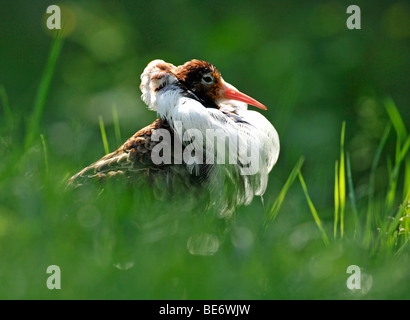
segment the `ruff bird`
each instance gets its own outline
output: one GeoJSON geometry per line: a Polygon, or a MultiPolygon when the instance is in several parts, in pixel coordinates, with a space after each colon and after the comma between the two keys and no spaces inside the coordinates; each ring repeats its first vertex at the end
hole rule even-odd
{"type": "Polygon", "coordinates": [[[243,93],[230,84],[224,81],[218,69],[208,62],[194,59],[179,66],[175,66],[162,60],[153,60],[146,67],[141,76],[141,99],[147,105],[149,110],[155,111],[159,117],[154,122],[138,131],[115,151],[86,167],[69,179],[68,184],[78,186],[93,179],[104,180],[115,177],[124,177],[130,182],[135,181],[143,175],[148,175],[154,180],[160,177],[165,189],[171,188],[176,177],[188,186],[195,184],[210,194],[211,204],[219,205],[222,215],[229,215],[237,205],[250,203],[254,196],[262,196],[266,189],[269,174],[278,159],[280,147],[278,134],[273,126],[261,113],[248,109],[248,104],[266,110],[264,105],[243,93]]]}

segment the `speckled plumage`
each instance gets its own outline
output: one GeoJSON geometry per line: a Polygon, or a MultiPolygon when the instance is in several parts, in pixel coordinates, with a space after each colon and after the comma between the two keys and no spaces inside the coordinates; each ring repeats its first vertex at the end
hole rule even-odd
{"type": "Polygon", "coordinates": [[[79,185],[88,179],[97,178],[102,180],[108,177],[112,177],[118,175],[123,175],[127,176],[134,175],[138,172],[147,172],[146,169],[150,169],[161,170],[160,165],[152,166],[151,157],[151,151],[158,142],[151,140],[151,137],[158,128],[169,130],[169,126],[164,120],[156,119],[153,123],[143,128],[137,132],[131,137],[119,148],[115,151],[102,157],[101,159],[86,167],[69,179],[68,183],[71,185],[74,184],[79,185]]]}

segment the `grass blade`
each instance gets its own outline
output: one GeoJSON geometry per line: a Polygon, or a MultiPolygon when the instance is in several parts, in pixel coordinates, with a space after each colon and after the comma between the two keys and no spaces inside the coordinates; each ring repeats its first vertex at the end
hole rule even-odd
{"type": "Polygon", "coordinates": [[[403,198],[406,199],[408,200],[406,201],[410,201],[410,157],[407,157],[405,163],[405,174],[404,183],[403,198]]]}
{"type": "Polygon", "coordinates": [[[345,166],[344,144],[345,136],[345,128],[346,122],[344,121],[342,125],[341,137],[340,150],[340,155],[339,178],[339,185],[340,207],[340,222],[341,238],[343,238],[344,232],[344,223],[345,201],[346,197],[345,166]]]}
{"type": "Polygon", "coordinates": [[[355,235],[359,228],[359,220],[357,208],[357,203],[356,199],[355,194],[351,170],[351,166],[349,153],[347,153],[346,156],[346,168],[348,187],[349,191],[348,195],[354,217],[355,225],[355,235]]]}
{"type": "Polygon", "coordinates": [[[381,155],[383,149],[385,145],[391,129],[391,122],[386,127],[383,133],[382,137],[378,146],[376,150],[375,156],[372,163],[370,175],[369,180],[369,186],[368,205],[366,217],[365,236],[365,242],[367,245],[370,244],[372,232],[374,217],[374,193],[375,185],[376,171],[381,155]]]}
{"type": "Polygon", "coordinates": [[[114,103],[112,110],[113,120],[116,142],[118,148],[120,146],[122,142],[121,135],[120,127],[118,114],[116,105],[114,103]]]}
{"type": "Polygon", "coordinates": [[[34,103],[34,106],[27,126],[27,130],[25,140],[25,147],[27,148],[31,146],[35,138],[39,136],[41,118],[43,114],[47,98],[50,88],[52,79],[56,66],[57,61],[59,56],[64,42],[62,37],[58,36],[52,42],[50,51],[46,66],[43,72],[34,103]]]}
{"type": "Polygon", "coordinates": [[[278,214],[282,204],[286,196],[287,192],[299,173],[304,161],[304,157],[300,157],[285,183],[280,192],[278,197],[276,199],[270,211],[270,212],[265,215],[265,228],[267,227],[269,223],[273,222],[276,218],[278,214]]]}
{"type": "Polygon", "coordinates": [[[323,227],[322,226],[321,221],[308,193],[307,187],[302,175],[300,171],[297,173],[303,190],[307,201],[311,212],[316,224],[319,229],[321,233],[322,239],[326,247],[329,243],[329,241],[327,235],[323,227]]]}
{"type": "Polygon", "coordinates": [[[401,142],[405,140],[407,136],[407,131],[405,125],[399,112],[394,102],[391,98],[386,98],[384,101],[385,107],[388,114],[395,130],[397,134],[399,141],[401,142]]]}
{"type": "Polygon", "coordinates": [[[106,132],[102,116],[100,114],[99,119],[99,124],[102,138],[104,147],[105,154],[108,154],[109,152],[109,147],[106,132]]]}
{"type": "Polygon", "coordinates": [[[404,143],[399,156],[399,160],[401,163],[406,156],[409,150],[410,146],[410,135],[409,135],[405,142],[406,143],[404,143]]]}
{"type": "Polygon", "coordinates": [[[335,240],[337,236],[337,228],[339,216],[339,202],[340,198],[339,191],[339,187],[338,168],[338,161],[336,161],[335,164],[335,176],[334,195],[334,205],[335,209],[334,214],[334,236],[335,240]]]}
{"type": "Polygon", "coordinates": [[[398,226],[400,222],[400,218],[407,214],[406,213],[406,212],[409,208],[409,203],[406,198],[406,200],[399,206],[397,213],[392,221],[391,221],[388,233],[390,235],[392,235],[395,230],[397,230],[397,226],[398,226]]]}
{"type": "Polygon", "coordinates": [[[397,157],[396,155],[395,164],[393,170],[390,176],[389,187],[386,198],[386,206],[388,210],[390,210],[393,204],[394,200],[396,196],[396,191],[399,178],[399,174],[401,165],[404,159],[405,159],[410,147],[410,135],[406,140],[397,157]]]}
{"type": "Polygon", "coordinates": [[[47,147],[45,141],[44,135],[42,133],[40,136],[42,144],[44,156],[44,160],[46,173],[47,177],[49,175],[49,171],[48,156],[47,147]]]}

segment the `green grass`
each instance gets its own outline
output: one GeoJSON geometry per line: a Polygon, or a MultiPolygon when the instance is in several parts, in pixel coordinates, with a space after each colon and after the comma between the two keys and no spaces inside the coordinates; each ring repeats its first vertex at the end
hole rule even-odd
{"type": "MultiPolygon", "coordinates": [[[[351,208],[351,212],[354,218],[354,222],[355,228],[354,234],[357,235],[358,231],[359,224],[359,220],[357,208],[357,202],[356,198],[354,185],[352,175],[350,156],[348,152],[346,155],[346,164],[348,187],[349,191],[348,195],[350,202],[351,208]]],[[[335,178],[336,176],[337,172],[336,174],[335,172],[335,178]]]]}
{"type": "Polygon", "coordinates": [[[329,245],[329,241],[326,232],[323,227],[320,219],[316,209],[309,195],[306,184],[303,177],[301,173],[299,172],[298,174],[299,180],[301,184],[303,190],[312,215],[315,222],[317,226],[321,233],[321,236],[323,241],[326,246],[329,245]]]}
{"type": "Polygon", "coordinates": [[[38,137],[40,133],[40,124],[46,103],[52,80],[57,61],[63,46],[64,41],[62,37],[58,34],[52,43],[49,56],[41,79],[34,102],[33,108],[32,112],[28,121],[26,132],[25,141],[24,145],[26,149],[30,147],[38,137]]]}
{"type": "Polygon", "coordinates": [[[49,171],[48,156],[47,147],[44,136],[42,133],[40,136],[43,149],[44,163],[46,177],[47,176],[49,175],[49,171]]]}
{"type": "MultiPolygon", "coordinates": [[[[16,120],[24,116],[13,111],[4,88],[0,86],[0,93],[4,116],[0,118],[2,143],[0,149],[4,157],[0,167],[0,298],[11,299],[223,299],[410,299],[409,274],[410,191],[409,136],[400,115],[391,99],[386,100],[386,111],[390,120],[379,142],[368,179],[366,197],[357,197],[346,141],[350,134],[343,122],[340,143],[340,157],[335,164],[333,192],[335,202],[326,207],[315,205],[314,181],[304,178],[305,162],[310,161],[301,156],[280,187],[272,188],[263,196],[270,204],[266,210],[256,198],[249,207],[239,207],[232,220],[218,219],[216,212],[204,209],[205,203],[197,193],[177,194],[171,199],[159,201],[151,190],[142,182],[131,188],[120,183],[108,183],[102,189],[92,185],[66,191],[64,180],[84,164],[68,162],[49,147],[47,134],[43,131],[42,116],[47,105],[47,96],[63,40],[54,40],[27,126],[16,120]],[[361,267],[364,274],[373,279],[372,286],[354,293],[346,288],[346,268],[353,264],[361,267]],[[394,159],[387,174],[388,188],[377,189],[378,169],[383,158],[388,157],[386,147],[389,139],[395,139],[394,159]],[[49,265],[59,265],[62,273],[62,290],[46,289],[46,270],[49,265]],[[23,139],[14,133],[26,129],[23,139]]],[[[114,106],[114,133],[117,144],[122,143],[117,112],[114,106]]],[[[100,116],[99,121],[105,153],[109,153],[107,132],[100,116]]]]}
{"type": "Polygon", "coordinates": [[[118,147],[123,143],[121,135],[121,131],[120,126],[118,114],[117,107],[116,105],[113,105],[112,112],[114,128],[115,135],[116,141],[115,139],[116,143],[117,147],[118,147]]]}
{"type": "Polygon", "coordinates": [[[345,165],[345,154],[344,150],[345,130],[345,122],[343,122],[342,129],[340,147],[340,156],[339,175],[338,179],[339,185],[338,192],[339,190],[340,206],[340,226],[341,238],[343,238],[344,232],[344,215],[345,211],[346,193],[346,185],[345,178],[346,180],[345,165]]]}
{"type": "Polygon", "coordinates": [[[109,151],[109,146],[106,132],[104,122],[102,116],[99,116],[98,119],[99,119],[99,123],[101,135],[102,140],[104,148],[105,154],[107,154],[111,151],[109,151]]]}
{"type": "Polygon", "coordinates": [[[372,241],[375,225],[374,224],[376,207],[375,209],[375,198],[374,194],[375,190],[375,185],[376,173],[382,152],[390,133],[391,127],[390,122],[386,127],[377,149],[372,163],[370,175],[369,179],[367,211],[366,218],[365,237],[365,241],[369,247],[371,241],[372,241]]]}
{"type": "Polygon", "coordinates": [[[266,227],[275,220],[284,201],[287,193],[294,181],[298,175],[305,159],[301,157],[296,164],[285,183],[282,188],[279,194],[276,198],[274,203],[271,208],[265,215],[265,225],[266,227]]]}
{"type": "Polygon", "coordinates": [[[345,131],[345,122],[343,122],[341,134],[340,147],[340,160],[335,162],[335,175],[334,198],[334,207],[335,205],[334,214],[334,238],[338,237],[337,236],[337,228],[339,221],[339,215],[340,217],[340,232],[341,238],[343,238],[344,232],[344,219],[346,196],[346,186],[345,153],[344,149],[345,131]]]}
{"type": "Polygon", "coordinates": [[[335,163],[335,176],[334,195],[334,224],[333,233],[335,240],[337,236],[337,228],[339,221],[339,208],[340,204],[339,185],[339,173],[338,175],[339,168],[339,164],[337,160],[335,163]]]}

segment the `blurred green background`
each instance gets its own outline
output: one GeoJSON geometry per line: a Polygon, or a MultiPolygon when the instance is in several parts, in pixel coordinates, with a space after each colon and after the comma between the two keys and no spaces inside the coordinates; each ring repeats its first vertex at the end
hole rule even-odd
{"type": "MultiPolygon", "coordinates": [[[[348,1],[119,1],[58,1],[62,11],[64,43],[58,60],[39,129],[46,141],[48,168],[44,164],[44,151],[38,136],[32,147],[24,149],[26,129],[55,32],[45,27],[47,1],[18,1],[1,0],[0,5],[0,84],[4,87],[13,116],[13,127],[7,127],[2,121],[1,150],[5,159],[0,166],[0,298],[91,298],[196,299],[389,298],[410,298],[408,262],[388,251],[379,256],[355,240],[353,232],[346,225],[346,238],[324,247],[299,185],[293,186],[277,219],[266,232],[263,228],[263,206],[259,198],[249,207],[241,207],[232,221],[222,221],[205,211],[194,197],[159,203],[143,190],[107,189],[99,196],[99,190],[87,187],[75,193],[63,191],[63,180],[104,154],[98,116],[103,118],[111,152],[120,145],[114,131],[113,106],[118,111],[122,141],[154,120],[156,115],[148,110],[139,97],[139,76],[148,62],[157,58],[179,65],[193,58],[206,60],[217,66],[226,81],[269,107],[263,114],[275,125],[281,140],[281,152],[278,165],[272,170],[264,206],[271,206],[299,157],[306,156],[303,171],[311,197],[328,231],[332,235],[334,167],[339,155],[341,122],[346,121],[346,149],[349,153],[358,202],[366,202],[370,171],[378,143],[389,120],[383,102],[386,97],[393,98],[406,127],[410,129],[410,58],[410,4],[406,1],[355,1],[361,9],[361,30],[349,30],[346,26],[348,1]],[[368,291],[352,294],[346,287],[346,267],[353,263],[365,268],[368,291]],[[48,290],[45,285],[47,265],[58,264],[62,270],[62,290],[48,290]]],[[[396,142],[389,138],[377,172],[376,195],[388,186],[389,153],[394,154],[396,142]]]]}

